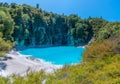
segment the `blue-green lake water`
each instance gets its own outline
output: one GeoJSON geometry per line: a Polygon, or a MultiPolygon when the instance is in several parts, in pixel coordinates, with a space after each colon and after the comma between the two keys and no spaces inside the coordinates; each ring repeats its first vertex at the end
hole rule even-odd
{"type": "Polygon", "coordinates": [[[39,58],[45,61],[50,62],[54,64],[61,65],[71,64],[75,64],[81,62],[82,60],[82,55],[85,49],[86,48],[80,48],[64,46],[59,46],[61,47],[56,47],[42,48],[32,48],[26,49],[21,51],[20,53],[26,55],[30,55],[35,58],[39,58]]]}

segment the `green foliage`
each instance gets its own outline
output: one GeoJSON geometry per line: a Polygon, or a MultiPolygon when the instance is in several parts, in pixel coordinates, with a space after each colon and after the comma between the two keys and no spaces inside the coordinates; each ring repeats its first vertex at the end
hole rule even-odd
{"type": "Polygon", "coordinates": [[[1,29],[5,29],[4,31],[6,35],[4,35],[6,39],[6,37],[10,39],[12,33],[12,35],[18,46],[22,46],[37,45],[72,45],[76,46],[83,45],[87,44],[93,36],[97,36],[95,34],[95,32],[98,32],[100,28],[104,27],[107,22],[107,21],[101,18],[93,18],[83,19],[78,16],[74,14],[72,14],[69,16],[55,14],[51,12],[47,12],[40,9],[39,10],[39,6],[37,3],[37,8],[34,8],[28,5],[24,4],[22,6],[14,3],[11,3],[13,4],[7,6],[3,4],[2,7],[0,7],[2,10],[1,12],[2,16],[6,17],[6,14],[11,17],[7,18],[7,19],[11,19],[12,16],[13,21],[11,20],[5,20],[4,24],[2,24],[0,25],[1,29]],[[5,13],[2,11],[6,11],[5,13]],[[8,32],[6,30],[7,28],[8,32]],[[14,31],[13,29],[14,26],[14,31]],[[15,25],[13,24],[15,23],[15,25]],[[9,31],[8,29],[9,27],[9,31]],[[14,23],[13,22],[14,20],[14,23]]]}
{"type": "Polygon", "coordinates": [[[0,84],[10,84],[10,83],[8,78],[0,77],[0,84]]]}
{"type": "Polygon", "coordinates": [[[107,24],[102,28],[100,30],[96,36],[96,37],[98,41],[101,40],[102,40],[114,37],[120,37],[120,22],[112,22],[114,23],[109,23],[107,24]]]}
{"type": "Polygon", "coordinates": [[[6,56],[6,51],[8,51],[12,49],[13,45],[14,44],[9,41],[13,41],[12,32],[13,34],[14,26],[14,22],[9,13],[8,9],[7,9],[3,7],[1,7],[0,10],[0,58],[2,56],[6,56]]]}
{"type": "Polygon", "coordinates": [[[41,71],[36,73],[30,72],[30,74],[27,74],[29,75],[22,77],[24,76],[20,77],[22,76],[17,76],[13,75],[13,76],[7,78],[1,77],[0,78],[0,84],[43,84],[41,83],[45,80],[46,76],[43,71],[41,71]]]}
{"type": "Polygon", "coordinates": [[[84,61],[90,62],[90,61],[94,62],[99,60],[103,60],[103,59],[112,55],[112,53],[114,46],[116,46],[117,43],[115,41],[107,40],[102,41],[104,42],[101,42],[97,43],[99,42],[94,42],[90,45],[87,47],[86,46],[86,50],[84,54],[84,61]]]}
{"type": "MultiPolygon", "coordinates": [[[[31,72],[31,73],[24,77],[18,76],[13,76],[12,79],[12,84],[42,84],[42,81],[45,80],[45,76],[46,77],[43,71],[42,71],[35,73],[31,72]]],[[[9,81],[10,81],[10,80],[9,79],[9,81]]]]}
{"type": "Polygon", "coordinates": [[[0,57],[5,56],[6,56],[5,52],[6,54],[6,51],[10,51],[12,48],[13,43],[9,42],[11,41],[6,41],[1,38],[0,39],[0,57]]]}
{"type": "Polygon", "coordinates": [[[105,25],[109,22],[101,18],[88,18],[88,22],[91,24],[93,33],[94,33],[94,36],[96,36],[100,29],[105,26],[105,25]]]}
{"type": "Polygon", "coordinates": [[[3,38],[5,38],[7,40],[13,40],[12,35],[14,28],[14,22],[10,15],[8,11],[8,9],[4,8],[0,8],[1,9],[0,12],[0,32],[4,33],[3,34],[3,38]]]}

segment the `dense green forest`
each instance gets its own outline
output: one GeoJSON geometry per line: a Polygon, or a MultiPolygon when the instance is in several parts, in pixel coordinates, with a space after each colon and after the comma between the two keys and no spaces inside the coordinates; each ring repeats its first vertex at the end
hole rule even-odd
{"type": "MultiPolygon", "coordinates": [[[[87,44],[91,39],[94,36],[96,36],[95,33],[97,34],[97,33],[101,27],[103,27],[109,22],[101,18],[93,18],[89,17],[88,19],[83,19],[76,15],[72,14],[69,16],[62,15],[51,13],[53,12],[47,12],[39,8],[39,6],[37,3],[36,7],[32,7],[28,5],[24,4],[22,5],[18,5],[14,3],[11,3],[10,5],[7,3],[0,3],[0,27],[1,39],[5,40],[5,42],[4,43],[8,41],[14,43],[12,44],[14,47],[33,46],[39,46],[43,45],[48,46],[65,45],[72,46],[79,46],[87,44]]],[[[10,47],[9,44],[10,43],[6,43],[5,47],[10,47]]],[[[12,48],[9,48],[5,50],[9,50],[12,48]]],[[[1,48],[0,50],[2,51],[1,48]]],[[[11,46],[11,43],[10,44],[11,46]]]]}
{"type": "Polygon", "coordinates": [[[5,35],[2,36],[8,40],[15,41],[16,41],[16,44],[20,46],[35,45],[77,45],[82,45],[89,42],[89,41],[97,30],[105,25],[108,21],[105,20],[101,18],[93,18],[83,19],[76,15],[72,14],[69,16],[55,14],[51,12],[47,12],[41,9],[40,9],[38,5],[34,8],[25,4],[23,5],[18,5],[14,3],[13,2],[10,6],[6,3],[1,3],[0,5],[1,27],[6,28],[6,31],[5,28],[2,32],[2,30],[0,31],[4,34],[5,32],[5,35]]]}
{"type": "Polygon", "coordinates": [[[0,84],[42,84],[42,81],[46,80],[46,84],[120,84],[120,30],[120,22],[110,22],[105,20],[101,18],[92,18],[90,17],[86,19],[83,19],[78,16],[73,14],[69,16],[64,15],[55,14],[51,12],[47,12],[39,8],[39,6],[37,3],[36,7],[32,7],[28,5],[24,4],[22,5],[18,5],[14,3],[10,4],[10,5],[6,3],[0,3],[0,56],[4,56],[6,51],[8,51],[12,49],[12,47],[17,46],[22,46],[49,45],[66,45],[71,46],[69,45],[76,46],[83,45],[87,44],[92,38],[92,40],[90,44],[86,46],[86,49],[83,55],[83,60],[84,61],[79,64],[75,65],[68,65],[54,73],[55,74],[45,74],[43,70],[37,73],[31,73],[24,77],[17,76],[7,77],[9,78],[0,77],[0,84]]]}

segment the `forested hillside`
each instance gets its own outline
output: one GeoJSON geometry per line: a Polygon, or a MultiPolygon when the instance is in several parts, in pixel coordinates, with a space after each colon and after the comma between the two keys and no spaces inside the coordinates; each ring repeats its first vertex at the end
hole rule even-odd
{"type": "Polygon", "coordinates": [[[4,34],[6,34],[2,36],[8,40],[15,41],[17,46],[40,45],[70,45],[77,46],[87,44],[93,36],[95,32],[96,32],[108,22],[108,21],[105,20],[101,18],[93,18],[83,19],[76,15],[72,14],[69,16],[55,14],[51,12],[47,12],[39,8],[39,6],[37,3],[36,8],[35,8],[25,4],[21,5],[18,5],[14,3],[10,4],[10,5],[6,3],[0,3],[0,14],[1,18],[0,20],[2,21],[2,19],[7,19],[8,22],[1,22],[2,23],[0,24],[5,26],[0,28],[5,28],[4,31],[0,31],[4,34]],[[7,18],[5,17],[7,14],[7,18]]]}
{"type": "Polygon", "coordinates": [[[70,45],[77,46],[87,44],[91,39],[95,39],[88,45],[87,46],[85,52],[83,55],[83,60],[84,61],[79,64],[75,65],[66,66],[60,70],[59,70],[53,74],[46,74],[42,71],[37,73],[31,73],[24,77],[15,76],[6,78],[1,77],[0,80],[0,84],[42,84],[42,81],[46,80],[46,84],[120,84],[120,22],[109,22],[101,18],[93,18],[89,17],[88,19],[83,19],[78,16],[73,14],[69,16],[55,14],[51,12],[47,12],[39,8],[39,4],[35,7],[37,8],[29,6],[25,4],[23,5],[18,5],[14,3],[13,2],[10,6],[6,3],[1,3],[0,5],[0,54],[2,53],[1,52],[10,50],[12,48],[11,44],[14,45],[18,46],[39,45],[70,45]],[[4,43],[4,45],[2,44],[1,43],[4,43]],[[12,78],[12,82],[11,79],[12,78]]]}

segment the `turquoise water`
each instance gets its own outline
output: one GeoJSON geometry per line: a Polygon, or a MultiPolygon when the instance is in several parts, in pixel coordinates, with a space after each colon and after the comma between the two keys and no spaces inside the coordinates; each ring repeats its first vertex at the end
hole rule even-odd
{"type": "Polygon", "coordinates": [[[70,47],[66,47],[60,46],[61,47],[56,47],[42,48],[32,48],[26,49],[20,52],[21,54],[28,55],[32,55],[32,57],[37,58],[43,59],[44,61],[51,62],[51,63],[59,65],[72,64],[78,63],[82,61],[82,55],[85,49],[83,48],[70,47]]]}

